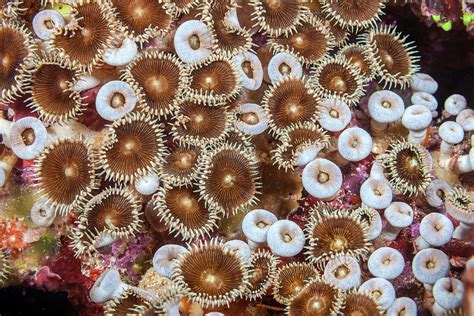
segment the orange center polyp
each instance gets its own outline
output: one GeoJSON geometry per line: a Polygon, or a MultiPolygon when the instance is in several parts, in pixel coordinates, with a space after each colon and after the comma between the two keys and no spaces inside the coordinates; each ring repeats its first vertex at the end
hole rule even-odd
{"type": "Polygon", "coordinates": [[[140,143],[132,139],[124,139],[124,140],[121,146],[121,153],[126,156],[128,156],[136,153],[140,151],[141,147],[140,143]]]}
{"type": "Polygon", "coordinates": [[[301,49],[306,47],[308,46],[308,42],[305,35],[303,34],[298,34],[293,36],[291,41],[294,47],[301,49]]]}
{"type": "Polygon", "coordinates": [[[146,85],[147,90],[158,93],[162,93],[166,91],[168,88],[168,83],[166,79],[161,76],[153,76],[147,80],[146,85]]]}
{"type": "Polygon", "coordinates": [[[279,8],[281,6],[282,2],[282,0],[263,0],[264,4],[269,7],[269,8],[274,10],[279,8]]]}
{"type": "Polygon", "coordinates": [[[79,176],[79,171],[76,165],[74,164],[70,164],[66,166],[65,165],[64,171],[64,175],[69,178],[75,178],[79,176]]]}
{"type": "Polygon", "coordinates": [[[195,207],[196,201],[193,199],[189,197],[185,196],[180,199],[180,204],[182,208],[188,212],[193,210],[195,207]]]}
{"type": "Polygon", "coordinates": [[[229,188],[233,186],[235,181],[235,178],[233,174],[228,173],[222,177],[222,186],[225,188],[229,188]]]}
{"type": "Polygon", "coordinates": [[[301,105],[296,103],[291,103],[293,104],[288,104],[285,111],[288,116],[288,117],[290,120],[294,120],[298,119],[299,116],[302,110],[303,110],[301,105]]]}
{"type": "Polygon", "coordinates": [[[2,59],[2,66],[5,68],[9,68],[9,67],[11,63],[11,59],[9,55],[7,54],[6,54],[2,57],[1,61],[2,59]]]}
{"type": "Polygon", "coordinates": [[[82,34],[85,43],[87,44],[92,41],[93,37],[93,30],[87,27],[84,27],[81,31],[81,36],[82,34]]]}
{"type": "Polygon", "coordinates": [[[216,77],[211,75],[208,75],[203,78],[202,79],[200,84],[203,89],[207,90],[211,90],[215,88],[217,86],[218,82],[217,78],[216,77]]]}
{"type": "Polygon", "coordinates": [[[202,281],[208,288],[216,290],[220,289],[223,285],[223,280],[217,275],[213,273],[208,273],[204,272],[202,276],[202,281]]]}
{"type": "Polygon", "coordinates": [[[132,13],[134,18],[137,19],[141,19],[145,15],[145,11],[143,7],[139,6],[135,7],[132,13]]]}
{"type": "Polygon", "coordinates": [[[392,56],[385,50],[381,50],[380,53],[381,58],[383,63],[386,67],[390,69],[392,68],[394,64],[394,60],[392,56]]]}
{"type": "Polygon", "coordinates": [[[175,163],[177,167],[177,168],[185,170],[185,169],[189,169],[192,165],[193,159],[192,155],[188,153],[183,153],[177,160],[175,163]]]}
{"type": "Polygon", "coordinates": [[[344,80],[339,76],[335,76],[331,81],[331,86],[334,90],[342,92],[346,92],[347,90],[347,86],[344,80]]]}
{"type": "Polygon", "coordinates": [[[318,297],[312,297],[308,302],[306,306],[306,311],[307,309],[308,314],[312,315],[313,314],[317,314],[321,312],[325,309],[325,301],[318,297]]]}

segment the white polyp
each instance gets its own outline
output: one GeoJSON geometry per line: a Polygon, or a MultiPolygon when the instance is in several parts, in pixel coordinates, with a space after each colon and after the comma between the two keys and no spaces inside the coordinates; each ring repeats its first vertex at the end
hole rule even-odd
{"type": "Polygon", "coordinates": [[[48,206],[44,200],[38,199],[33,205],[30,210],[30,217],[32,221],[36,226],[41,227],[49,227],[54,221],[56,216],[55,211],[52,207],[48,206]]]}
{"type": "MultiPolygon", "coordinates": [[[[253,242],[259,244],[265,243],[267,239],[267,234],[269,229],[271,225],[277,221],[278,219],[274,214],[266,210],[260,209],[255,209],[246,214],[242,221],[242,230],[244,234],[248,239],[248,240],[253,242]]],[[[251,247],[255,245],[250,244],[251,247]]]]}
{"type": "Polygon", "coordinates": [[[157,174],[153,172],[149,172],[145,174],[145,175],[137,177],[134,184],[136,190],[141,194],[146,195],[150,195],[154,193],[158,190],[160,183],[159,178],[157,174]]]}
{"type": "Polygon", "coordinates": [[[425,158],[425,164],[426,170],[430,172],[433,171],[433,159],[429,150],[422,146],[419,148],[424,151],[426,153],[425,158]]]}
{"type": "Polygon", "coordinates": [[[0,118],[0,133],[2,136],[4,145],[10,148],[9,139],[10,131],[13,124],[14,123],[4,118],[0,118]]]}
{"type": "Polygon", "coordinates": [[[438,103],[435,97],[432,95],[428,93],[424,92],[417,92],[412,95],[411,100],[412,104],[422,105],[426,107],[431,111],[436,111],[437,107],[438,107],[438,103]]]}
{"type": "Polygon", "coordinates": [[[372,218],[370,224],[369,222],[369,227],[366,233],[367,235],[367,239],[370,240],[375,240],[380,234],[382,230],[383,226],[382,218],[381,217],[377,210],[373,208],[368,208],[371,210],[372,214],[371,213],[372,218]]]}
{"type": "MultiPolygon", "coordinates": [[[[474,170],[474,147],[472,147],[468,154],[459,156],[456,158],[452,158],[448,160],[451,161],[451,159],[456,159],[456,165],[455,170],[460,173],[466,173],[474,170]]],[[[450,163],[447,164],[450,165],[450,163]]]]}
{"type": "Polygon", "coordinates": [[[100,84],[100,80],[97,78],[91,75],[82,75],[84,76],[80,76],[72,88],[73,91],[81,92],[87,90],[91,89],[98,86],[100,84]]]}
{"type": "Polygon", "coordinates": [[[235,126],[241,131],[246,134],[251,135],[257,135],[263,133],[267,129],[268,125],[268,120],[267,116],[265,112],[258,104],[252,103],[244,103],[239,106],[238,111],[239,114],[253,113],[257,118],[258,122],[254,124],[247,123],[240,119],[236,120],[235,126]]]}
{"type": "Polygon", "coordinates": [[[458,114],[456,118],[456,122],[462,126],[465,132],[469,132],[474,131],[474,110],[472,109],[464,109],[458,114]]]}
{"type": "Polygon", "coordinates": [[[296,255],[302,251],[305,243],[305,238],[303,230],[295,222],[288,220],[279,220],[271,225],[268,231],[267,236],[267,243],[272,252],[276,255],[284,257],[292,257],[296,255]]]}
{"type": "Polygon", "coordinates": [[[370,173],[370,177],[374,179],[385,179],[383,166],[382,165],[379,161],[375,160],[374,161],[372,165],[370,173]]]}
{"type": "Polygon", "coordinates": [[[421,237],[423,236],[418,236],[415,240],[414,242],[416,250],[418,251],[419,250],[426,249],[432,247],[426,240],[421,237]]]}
{"type": "Polygon", "coordinates": [[[49,144],[57,140],[70,137],[70,135],[82,136],[86,139],[91,141],[91,143],[94,143],[96,139],[100,138],[101,132],[98,132],[91,130],[86,126],[76,120],[71,119],[65,122],[59,123],[54,124],[47,128],[48,134],[48,139],[47,143],[49,144]]]}
{"type": "Polygon", "coordinates": [[[370,155],[372,148],[372,138],[369,133],[362,129],[357,127],[352,127],[343,131],[340,135],[338,139],[338,150],[340,155],[345,159],[352,162],[357,162],[364,159],[370,155]]]}
{"type": "Polygon", "coordinates": [[[360,196],[363,203],[368,206],[377,209],[383,209],[389,206],[392,201],[393,194],[389,182],[385,179],[377,179],[369,177],[362,185],[360,191],[360,196]]]}
{"type": "Polygon", "coordinates": [[[138,48],[136,43],[130,38],[126,37],[121,41],[121,45],[118,47],[112,47],[106,48],[103,54],[103,58],[104,62],[110,65],[115,66],[122,66],[126,65],[134,59],[138,52],[138,48]]]}
{"type": "Polygon", "coordinates": [[[454,151],[454,145],[459,144],[464,138],[464,131],[461,125],[453,121],[447,121],[442,124],[439,128],[438,132],[441,139],[439,161],[439,165],[444,168],[448,168],[450,164],[454,151]]]}
{"type": "Polygon", "coordinates": [[[257,55],[250,52],[245,52],[245,53],[238,55],[233,58],[234,63],[241,79],[241,83],[244,88],[251,90],[258,90],[263,82],[263,77],[264,71],[260,60],[257,55]],[[252,71],[252,75],[250,77],[244,70],[244,63],[249,63],[252,71]]]}
{"type": "Polygon", "coordinates": [[[455,229],[453,233],[453,237],[454,239],[463,240],[470,240],[471,238],[471,231],[473,230],[473,226],[468,225],[464,223],[460,222],[458,226],[455,229]]]}
{"type": "Polygon", "coordinates": [[[417,314],[417,306],[415,302],[410,298],[406,297],[399,297],[401,298],[397,298],[387,311],[387,316],[416,316],[417,314]]]}
{"type": "Polygon", "coordinates": [[[436,179],[431,182],[428,186],[425,191],[426,197],[426,199],[429,205],[435,207],[440,207],[444,205],[444,200],[439,196],[447,196],[447,195],[451,190],[451,186],[445,181],[440,179],[436,179]]]}
{"type": "Polygon", "coordinates": [[[419,144],[422,144],[423,142],[426,138],[427,133],[426,129],[424,130],[417,131],[411,130],[409,132],[408,141],[419,144]]]}
{"type": "Polygon", "coordinates": [[[112,299],[119,297],[129,286],[121,281],[120,274],[116,269],[110,269],[103,272],[94,284],[89,293],[91,300],[96,303],[100,304],[112,299]]]}
{"type": "Polygon", "coordinates": [[[225,242],[224,246],[236,252],[244,261],[248,261],[250,257],[251,253],[251,249],[249,245],[245,242],[244,241],[235,239],[236,240],[232,240],[225,242]]]}
{"type": "Polygon", "coordinates": [[[433,309],[434,315],[445,315],[446,311],[458,309],[462,303],[463,298],[464,294],[464,286],[462,281],[454,278],[449,278],[441,278],[437,280],[433,287],[432,291],[435,302],[433,309]]]}
{"type": "Polygon", "coordinates": [[[300,62],[292,55],[288,53],[284,52],[280,52],[272,57],[268,64],[268,74],[272,82],[276,82],[282,80],[286,76],[292,76],[297,78],[301,78],[303,74],[303,68],[300,62]]]}
{"type": "Polygon", "coordinates": [[[450,115],[458,115],[461,111],[465,109],[467,105],[467,101],[465,97],[461,95],[457,94],[452,95],[446,99],[445,104],[445,111],[450,115]]]}
{"type": "Polygon", "coordinates": [[[384,240],[392,241],[395,240],[401,230],[401,228],[392,226],[390,223],[387,223],[382,232],[381,235],[384,240]]]}
{"type": "Polygon", "coordinates": [[[472,147],[471,148],[469,152],[469,160],[471,168],[472,169],[474,169],[474,146],[472,147]]]}
{"type": "Polygon", "coordinates": [[[56,28],[63,27],[65,23],[63,16],[58,12],[54,10],[50,10],[46,9],[48,10],[43,10],[38,12],[34,17],[32,23],[33,29],[35,33],[40,39],[45,40],[50,39],[53,33],[56,28]]]}
{"type": "Polygon", "coordinates": [[[413,210],[411,206],[404,202],[393,202],[384,210],[384,216],[387,221],[386,225],[383,230],[382,235],[385,240],[395,240],[399,233],[401,229],[407,227],[412,224],[414,214],[413,210]]]}
{"type": "Polygon", "coordinates": [[[358,261],[352,257],[348,256],[337,256],[329,260],[324,270],[323,279],[327,282],[339,288],[344,291],[354,288],[359,286],[361,282],[361,270],[358,261]],[[343,267],[350,272],[346,274],[337,275],[337,271],[339,267],[343,267]]]}
{"type": "Polygon", "coordinates": [[[414,275],[417,280],[425,284],[425,287],[429,288],[439,279],[443,277],[447,276],[450,269],[450,264],[449,257],[445,253],[440,250],[432,248],[428,248],[420,251],[416,254],[412,262],[412,270],[414,275]]]}
{"type": "Polygon", "coordinates": [[[437,91],[438,87],[438,84],[430,75],[422,73],[417,73],[412,76],[412,82],[411,87],[414,92],[420,91],[428,93],[433,94],[437,91]]]}
{"type": "Polygon", "coordinates": [[[404,102],[400,96],[393,92],[389,90],[382,90],[373,93],[370,97],[368,103],[368,107],[369,113],[371,117],[371,126],[372,130],[376,133],[380,133],[386,128],[387,124],[399,120],[402,116],[405,109],[404,102]]]}
{"type": "Polygon", "coordinates": [[[454,239],[465,240],[471,240],[471,236],[472,230],[474,226],[474,218],[472,210],[473,196],[473,191],[467,191],[466,198],[468,202],[466,209],[460,208],[460,206],[454,205],[451,201],[447,200],[445,202],[445,206],[448,214],[459,222],[459,224],[454,231],[453,236],[454,239]]]}
{"type": "Polygon", "coordinates": [[[318,158],[306,165],[302,174],[302,180],[303,186],[308,193],[318,198],[327,199],[334,197],[342,186],[343,176],[339,167],[332,162],[326,159],[318,158]]]}
{"type": "Polygon", "coordinates": [[[177,299],[175,300],[170,300],[164,303],[163,304],[163,309],[165,313],[165,315],[170,316],[180,316],[180,312],[179,309],[180,305],[179,302],[181,302],[177,299]]]}
{"type": "Polygon", "coordinates": [[[0,161],[0,187],[3,187],[12,170],[14,166],[17,161],[17,157],[14,155],[7,155],[2,158],[4,159],[0,161]]]}
{"type": "Polygon", "coordinates": [[[137,98],[134,91],[127,82],[115,80],[107,83],[101,87],[97,94],[95,104],[97,112],[102,118],[109,121],[113,121],[122,118],[134,109],[137,102],[137,98]],[[116,99],[113,98],[120,98],[119,103],[114,103],[116,99]]]}
{"type": "Polygon", "coordinates": [[[464,131],[461,125],[453,121],[446,121],[440,125],[439,130],[439,134],[442,140],[440,147],[441,156],[445,159],[450,157],[453,151],[453,146],[463,141],[464,135],[464,131]]]}
{"type": "Polygon", "coordinates": [[[102,231],[94,240],[92,246],[96,249],[110,245],[115,241],[116,241],[117,238],[107,231],[102,231]]]}
{"type": "Polygon", "coordinates": [[[321,146],[317,145],[313,145],[307,147],[302,150],[301,150],[296,153],[296,166],[300,167],[304,167],[305,166],[312,161],[316,159],[318,155],[323,148],[321,146]]]}
{"type": "Polygon", "coordinates": [[[421,105],[412,105],[407,107],[404,112],[402,118],[402,123],[407,129],[417,131],[423,130],[427,128],[431,122],[432,118],[430,110],[425,107],[421,105]]]}
{"type": "Polygon", "coordinates": [[[0,187],[3,187],[4,186],[7,179],[8,175],[3,168],[0,167],[0,187]]]}
{"type": "Polygon", "coordinates": [[[248,245],[252,251],[254,251],[259,248],[265,247],[266,245],[266,240],[265,243],[258,243],[253,241],[249,239],[248,238],[247,243],[248,245]]]}
{"type": "Polygon", "coordinates": [[[472,257],[466,262],[465,271],[469,271],[469,270],[474,268],[474,256],[472,257]]]}
{"type": "Polygon", "coordinates": [[[397,250],[393,248],[387,247],[381,247],[373,252],[370,256],[368,262],[368,269],[375,277],[382,278],[390,280],[394,279],[399,276],[402,272],[404,268],[405,262],[403,257],[401,253],[397,250]]]}
{"type": "Polygon", "coordinates": [[[205,23],[197,20],[189,20],[180,25],[177,29],[174,38],[174,45],[176,53],[183,62],[193,64],[202,62],[212,55],[212,37],[205,23]],[[193,49],[188,41],[193,35],[197,36],[199,40],[199,46],[197,49],[193,49]]]}
{"type": "Polygon", "coordinates": [[[423,249],[428,248],[431,246],[440,247],[447,243],[451,240],[454,228],[453,224],[445,215],[438,213],[430,213],[423,218],[420,225],[420,236],[422,240],[417,239],[417,243],[418,249],[423,249]]]}
{"type": "Polygon", "coordinates": [[[432,120],[432,115],[431,111],[424,106],[420,105],[413,105],[405,109],[402,119],[402,123],[409,131],[408,140],[415,143],[419,144],[423,143],[423,142],[426,137],[426,130],[430,124],[432,120]]]}
{"type": "Polygon", "coordinates": [[[349,123],[352,117],[352,113],[349,107],[346,103],[341,100],[333,99],[323,99],[320,104],[320,113],[318,121],[323,128],[329,131],[334,132],[338,132],[343,130],[349,123]]]}
{"type": "Polygon", "coordinates": [[[11,127],[9,138],[9,142],[12,150],[19,159],[31,160],[39,156],[45,149],[47,141],[47,130],[43,123],[35,117],[24,117],[14,122],[11,127]],[[25,143],[25,138],[23,133],[29,130],[32,130],[34,137],[31,144],[25,143]]]}
{"type": "Polygon", "coordinates": [[[385,279],[381,278],[372,278],[363,283],[359,288],[359,292],[368,292],[372,294],[377,293],[379,294],[375,296],[378,303],[383,310],[387,310],[391,306],[395,300],[396,296],[395,290],[393,286],[390,282],[385,279]]]}
{"type": "Polygon", "coordinates": [[[448,310],[447,310],[442,307],[441,307],[435,300],[430,309],[431,314],[434,316],[442,316],[447,315],[448,310]]]}
{"type": "Polygon", "coordinates": [[[155,253],[153,257],[152,262],[153,266],[157,272],[161,275],[169,278],[172,274],[173,269],[176,265],[176,259],[178,259],[181,254],[189,252],[185,247],[175,244],[166,244],[168,245],[161,246],[155,253]]]}

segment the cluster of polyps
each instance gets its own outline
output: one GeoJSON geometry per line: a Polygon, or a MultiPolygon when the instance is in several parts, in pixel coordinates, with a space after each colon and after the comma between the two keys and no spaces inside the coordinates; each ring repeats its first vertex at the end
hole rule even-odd
{"type": "MultiPolygon", "coordinates": [[[[396,298],[392,281],[401,275],[409,257],[414,277],[432,291],[435,301],[430,307],[435,314],[459,308],[462,283],[447,276],[450,269],[448,256],[438,249],[453,239],[470,239],[473,224],[472,195],[458,180],[444,179],[438,168],[460,174],[474,170],[473,140],[474,114],[460,94],[449,97],[438,121],[435,79],[419,71],[413,45],[392,26],[377,24],[387,1],[350,1],[216,0],[157,1],[153,0],[105,1],[42,1],[40,10],[12,0],[1,9],[0,41],[12,44],[0,46],[3,67],[0,102],[20,102],[29,114],[11,112],[0,117],[0,130],[5,148],[0,161],[0,184],[11,185],[7,178],[18,160],[34,160],[39,197],[31,209],[30,220],[37,226],[47,228],[55,222],[66,222],[67,216],[78,217],[69,233],[76,256],[99,264],[93,268],[102,270],[101,261],[118,238],[126,243],[133,235],[167,231],[172,243],[157,242],[151,270],[170,283],[158,292],[151,286],[133,286],[121,281],[118,270],[105,270],[89,293],[95,303],[107,302],[106,313],[178,313],[180,300],[185,296],[193,303],[190,307],[203,313],[239,307],[237,300],[258,301],[272,297],[291,314],[386,314],[417,313],[410,298],[396,298]],[[390,246],[429,206],[437,210],[421,219],[419,236],[413,240],[417,253],[413,259],[390,246]],[[283,205],[293,205],[297,199],[318,201],[301,222],[291,217],[283,205]],[[347,192],[348,172],[371,168],[352,192],[347,192]],[[225,229],[227,218],[241,219],[231,233],[225,229]],[[298,181],[297,189],[278,188],[290,178],[298,181]],[[437,132],[441,138],[439,154],[433,140],[437,132]],[[348,43],[351,33],[358,35],[356,43],[348,43]],[[348,204],[347,193],[358,196],[348,204]],[[448,215],[460,222],[456,229],[448,215]]],[[[0,282],[10,269],[2,249],[0,259],[0,282]]]]}

